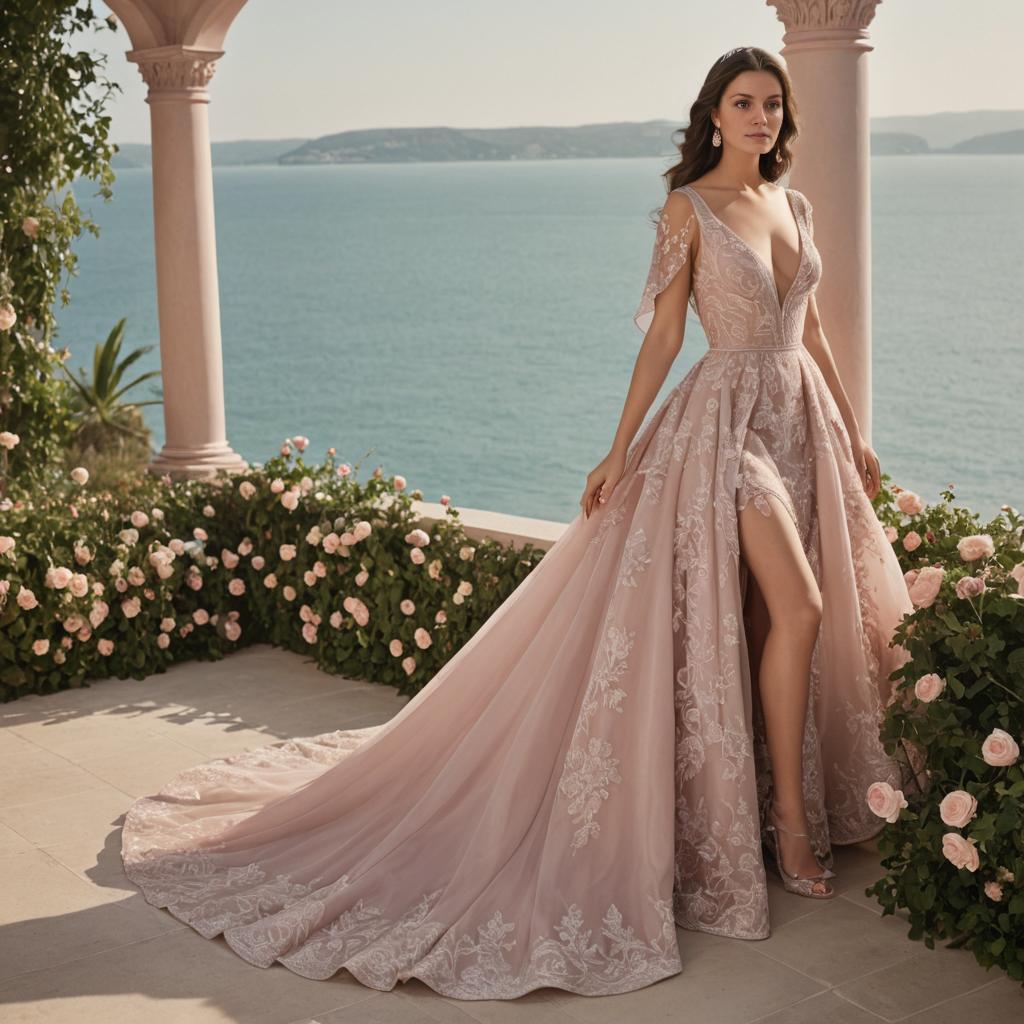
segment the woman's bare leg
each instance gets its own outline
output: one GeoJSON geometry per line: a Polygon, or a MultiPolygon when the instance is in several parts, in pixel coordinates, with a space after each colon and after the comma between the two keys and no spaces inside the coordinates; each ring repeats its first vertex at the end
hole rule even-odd
{"type": "MultiPolygon", "coordinates": [[[[809,832],[803,793],[802,747],[808,703],[811,657],[822,616],[821,595],[791,517],[778,497],[767,495],[772,514],[765,516],[752,500],[738,515],[741,553],[752,577],[747,586],[757,585],[746,608],[745,620],[758,624],[763,633],[763,644],[758,643],[756,677],[773,777],[772,807],[776,820],[792,832],[809,832]],[[765,633],[761,609],[767,611],[768,625],[765,633]]],[[[799,838],[779,831],[780,848],[786,871],[803,876],[818,874],[823,869],[814,856],[808,838],[799,838]]]]}

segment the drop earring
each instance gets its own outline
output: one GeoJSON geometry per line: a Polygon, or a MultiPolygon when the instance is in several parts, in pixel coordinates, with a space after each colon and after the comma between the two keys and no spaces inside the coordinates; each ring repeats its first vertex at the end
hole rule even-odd
{"type": "Polygon", "coordinates": [[[715,147],[720,147],[722,143],[722,139],[721,134],[718,127],[716,125],[712,138],[712,145],[715,147]]]}
{"type": "Polygon", "coordinates": [[[775,162],[782,162],[781,149],[776,149],[775,162]]]}

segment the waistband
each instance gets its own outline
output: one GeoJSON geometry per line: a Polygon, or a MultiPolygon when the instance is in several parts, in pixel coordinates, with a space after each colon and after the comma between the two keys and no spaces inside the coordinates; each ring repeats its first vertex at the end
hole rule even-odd
{"type": "Polygon", "coordinates": [[[779,346],[762,346],[740,347],[709,347],[708,353],[726,353],[752,351],[768,352],[787,351],[796,350],[804,347],[802,342],[793,345],[779,346]]]}

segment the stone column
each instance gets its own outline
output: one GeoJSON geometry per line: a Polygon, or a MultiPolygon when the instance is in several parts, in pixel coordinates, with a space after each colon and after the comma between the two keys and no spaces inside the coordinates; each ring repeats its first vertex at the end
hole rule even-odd
{"type": "Polygon", "coordinates": [[[786,27],[782,51],[793,81],[800,135],[794,146],[795,160],[789,184],[806,194],[814,208],[815,243],[822,255],[823,271],[816,298],[824,330],[865,440],[871,443],[871,312],[870,133],[867,79],[870,45],[867,30],[879,0],[766,0],[786,27]]]}
{"type": "Polygon", "coordinates": [[[221,52],[176,44],[129,51],[126,57],[137,64],[148,89],[147,102],[150,108],[154,224],[158,307],[166,442],[148,468],[154,474],[170,473],[174,478],[210,476],[220,469],[243,471],[247,464],[229,445],[226,438],[212,171],[208,121],[208,85],[221,52]]]}

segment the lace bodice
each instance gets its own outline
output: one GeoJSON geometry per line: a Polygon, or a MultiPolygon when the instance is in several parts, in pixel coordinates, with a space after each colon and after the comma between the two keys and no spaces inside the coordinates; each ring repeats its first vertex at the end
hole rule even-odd
{"type": "Polygon", "coordinates": [[[813,241],[812,205],[797,189],[784,189],[800,236],[800,253],[796,275],[781,302],[772,269],[744,240],[714,214],[697,190],[686,184],[670,193],[661,211],[647,281],[633,321],[645,334],[654,317],[655,299],[688,263],[695,227],[700,229],[700,256],[691,268],[693,276],[689,302],[702,323],[711,350],[777,349],[800,346],[807,301],[821,279],[821,259],[813,241]],[[672,198],[679,192],[690,198],[690,204],[672,198]]]}

